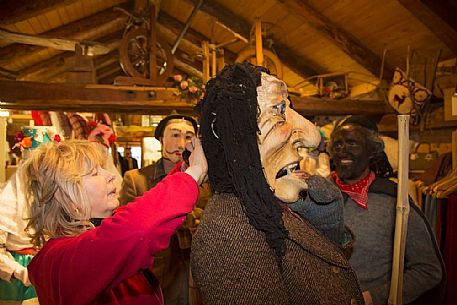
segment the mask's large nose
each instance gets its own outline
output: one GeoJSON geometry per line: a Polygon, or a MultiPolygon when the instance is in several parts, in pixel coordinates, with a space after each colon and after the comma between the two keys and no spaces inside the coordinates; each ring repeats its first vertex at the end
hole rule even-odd
{"type": "Polygon", "coordinates": [[[296,148],[311,147],[318,147],[320,140],[320,135],[317,127],[313,123],[306,119],[302,116],[292,109],[288,109],[287,113],[287,117],[289,121],[293,128],[292,133],[290,140],[296,148]]]}

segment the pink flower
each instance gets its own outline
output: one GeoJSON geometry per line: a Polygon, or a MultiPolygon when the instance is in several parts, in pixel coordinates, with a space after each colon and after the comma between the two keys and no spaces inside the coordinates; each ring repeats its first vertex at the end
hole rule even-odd
{"type": "Polygon", "coordinates": [[[181,82],[182,80],[182,76],[179,74],[175,74],[177,75],[173,75],[175,76],[173,77],[176,82],[181,82]]]}
{"type": "Polygon", "coordinates": [[[189,85],[190,84],[186,81],[182,81],[180,84],[181,89],[186,89],[189,85]]]}
{"type": "Polygon", "coordinates": [[[110,127],[100,123],[98,123],[94,129],[90,131],[89,135],[88,136],[88,140],[94,142],[98,142],[102,144],[107,147],[109,147],[109,140],[112,135],[113,135],[113,131],[110,127]]]}
{"type": "Polygon", "coordinates": [[[198,89],[198,88],[194,86],[190,86],[192,87],[189,87],[189,92],[192,93],[196,93],[198,89]]]}

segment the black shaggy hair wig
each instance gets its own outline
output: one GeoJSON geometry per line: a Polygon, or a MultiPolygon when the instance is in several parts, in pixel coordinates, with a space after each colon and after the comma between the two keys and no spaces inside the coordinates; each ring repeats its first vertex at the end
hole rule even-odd
{"type": "Polygon", "coordinates": [[[282,221],[282,208],[269,186],[264,175],[258,146],[257,137],[260,132],[257,122],[260,112],[257,100],[257,89],[261,84],[261,72],[269,73],[267,69],[247,63],[227,65],[217,76],[208,82],[205,95],[197,106],[200,116],[202,143],[208,162],[208,173],[210,185],[215,192],[221,192],[232,193],[241,199],[246,214],[251,225],[264,233],[268,244],[275,252],[278,264],[282,269],[282,258],[285,252],[285,238],[289,235],[282,221]]]}

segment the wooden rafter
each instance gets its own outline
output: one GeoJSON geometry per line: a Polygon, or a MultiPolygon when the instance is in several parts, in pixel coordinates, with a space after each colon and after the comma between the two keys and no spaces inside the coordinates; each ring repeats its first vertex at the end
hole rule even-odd
{"type": "Polygon", "coordinates": [[[38,1],[34,0],[22,0],[20,1],[3,1],[0,5],[0,24],[5,25],[15,23],[21,21],[44,14],[48,12],[68,5],[73,3],[73,0],[42,0],[38,1]]]}
{"type": "MultiPolygon", "coordinates": [[[[54,79],[58,75],[65,72],[64,58],[71,56],[72,52],[64,52],[56,55],[45,61],[41,61],[20,71],[17,79],[31,81],[44,81],[54,79]]],[[[159,16],[159,29],[162,35],[170,41],[174,41],[183,24],[163,12],[159,16]]],[[[208,38],[192,30],[189,30],[182,42],[183,49],[187,50],[190,49],[190,54],[196,55],[200,50],[200,41],[208,38]]],[[[201,68],[198,64],[192,64],[184,58],[178,55],[175,63],[180,70],[189,75],[201,77],[201,68]]],[[[107,35],[97,40],[101,42],[112,45],[118,45],[120,37],[122,36],[122,31],[118,31],[107,35]]],[[[86,27],[84,23],[76,22],[72,27],[82,30],[79,34],[88,36],[93,27],[86,27]]],[[[105,13],[99,13],[87,18],[110,21],[113,14],[106,16],[105,13]]],[[[22,55],[30,56],[44,48],[34,47],[32,49],[28,48],[27,54],[19,53],[18,58],[22,55]]],[[[15,48],[7,47],[0,51],[6,53],[17,53],[15,48]],[[12,49],[12,51],[8,51],[4,49],[12,49]]],[[[235,54],[229,52],[225,54],[230,60],[234,60],[235,54]]],[[[101,57],[113,55],[95,56],[95,64],[96,66],[101,57]]],[[[118,73],[122,76],[123,72],[119,69],[118,73]]],[[[73,33],[67,33],[69,36],[73,33]]],[[[9,60],[15,60],[15,57],[9,60]]]]}
{"type": "Polygon", "coordinates": [[[46,47],[60,50],[75,51],[76,45],[80,45],[84,48],[84,53],[88,55],[103,55],[109,53],[112,49],[119,47],[117,43],[108,44],[104,44],[99,42],[79,40],[68,39],[52,38],[44,38],[36,35],[32,35],[13,33],[4,30],[0,30],[0,39],[4,40],[11,43],[16,43],[32,45],[46,47]]]}
{"type": "Polygon", "coordinates": [[[47,60],[38,63],[21,70],[18,75],[17,80],[24,81],[40,81],[44,82],[57,75],[65,71],[65,59],[75,55],[70,52],[65,52],[54,56],[47,60]]]}
{"type": "Polygon", "coordinates": [[[118,60],[110,61],[112,60],[106,60],[101,67],[96,70],[96,75],[97,83],[100,83],[100,80],[108,77],[112,75],[117,73],[118,75],[121,74],[121,69],[118,60]]]}
{"type": "MultiPolygon", "coordinates": [[[[382,59],[362,44],[352,35],[347,32],[343,29],[335,25],[331,21],[309,5],[303,0],[283,0],[282,3],[288,8],[290,12],[301,18],[305,22],[316,30],[353,59],[376,77],[380,75],[382,59]]],[[[383,75],[390,80],[393,73],[393,69],[386,67],[383,75]]]]}
{"type": "MultiPolygon", "coordinates": [[[[251,24],[235,14],[223,6],[213,1],[205,1],[201,8],[201,11],[211,16],[223,24],[232,31],[237,33],[249,40],[251,24]]],[[[297,54],[289,49],[288,47],[277,42],[275,42],[275,48],[281,61],[289,68],[298,74],[305,78],[311,76],[323,73],[323,69],[320,67],[312,67],[306,62],[311,62],[301,55],[297,54]]],[[[191,0],[195,3],[197,0],[191,0]]]]}
{"type": "MultiPolygon", "coordinates": [[[[191,49],[194,54],[201,52],[201,42],[207,40],[205,41],[210,41],[210,38],[192,29],[188,29],[184,38],[181,42],[180,46],[182,46],[184,50],[191,49]]],[[[176,37],[184,26],[184,24],[171,16],[162,11],[161,12],[158,17],[158,21],[160,24],[162,33],[167,32],[169,36],[172,32],[172,36],[176,38],[176,37]]],[[[234,62],[237,56],[236,54],[228,50],[224,50],[225,58],[230,62],[234,62]]]]}
{"type": "MultiPolygon", "coordinates": [[[[415,16],[420,21],[436,35],[456,56],[457,54],[457,30],[450,25],[440,17],[433,12],[423,1],[417,0],[400,0],[399,2],[415,16]]],[[[448,10],[454,12],[454,19],[456,18],[455,14],[457,9],[449,7],[448,10]]],[[[435,1],[434,5],[439,5],[440,1],[435,1]]]]}
{"type": "MultiPolygon", "coordinates": [[[[65,72],[66,68],[64,64],[66,58],[73,56],[75,52],[64,52],[19,71],[17,78],[17,80],[28,81],[40,81],[42,82],[53,78],[57,75],[65,72]]],[[[110,59],[119,62],[117,49],[105,55],[97,56],[94,57],[94,64],[96,69],[100,69],[103,63],[110,59]]],[[[111,33],[99,39],[101,43],[118,44],[119,39],[122,35],[121,31],[117,32],[111,33]]]]}
{"type": "MultiPolygon", "coordinates": [[[[124,27],[128,16],[126,16],[120,12],[109,9],[53,30],[45,33],[43,36],[53,37],[54,38],[63,37],[80,40],[85,40],[87,39],[94,40],[98,39],[101,33],[108,33],[115,32],[124,27]]],[[[48,52],[49,49],[37,46],[26,46],[19,44],[14,44],[0,49],[0,62],[2,66],[7,68],[11,65],[15,65],[18,60],[21,64],[26,63],[33,64],[38,62],[37,55],[41,52],[48,52]]],[[[61,53],[63,51],[53,50],[51,56],[61,53]]]]}

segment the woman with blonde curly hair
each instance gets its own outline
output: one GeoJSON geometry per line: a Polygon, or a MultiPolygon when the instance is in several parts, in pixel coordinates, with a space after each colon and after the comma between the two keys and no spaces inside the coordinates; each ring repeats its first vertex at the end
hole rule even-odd
{"type": "Polygon", "coordinates": [[[31,234],[34,245],[42,248],[28,266],[29,276],[36,289],[40,304],[162,304],[162,294],[157,280],[149,268],[152,264],[153,254],[167,247],[171,236],[184,221],[187,213],[191,212],[198,196],[198,185],[206,174],[207,165],[199,140],[194,138],[187,148],[192,151],[189,168],[179,165],[158,185],[131,203],[121,208],[112,216],[113,211],[118,205],[118,193],[113,183],[114,176],[103,168],[104,156],[94,143],[86,141],[68,141],[55,145],[45,145],[39,148],[22,167],[31,204],[31,216],[29,226],[35,232],[31,234]],[[99,226],[95,227],[94,219],[104,218],[99,226]]]}

